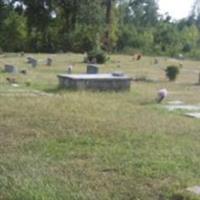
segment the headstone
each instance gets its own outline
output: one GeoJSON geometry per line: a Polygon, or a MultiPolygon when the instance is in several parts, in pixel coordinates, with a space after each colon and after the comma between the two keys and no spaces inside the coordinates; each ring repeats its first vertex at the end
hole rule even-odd
{"type": "Polygon", "coordinates": [[[27,63],[32,65],[33,68],[36,68],[38,63],[37,60],[31,57],[27,57],[27,63]]]}
{"type": "Polygon", "coordinates": [[[157,58],[154,59],[154,64],[158,64],[159,62],[157,58]]]}
{"type": "Polygon", "coordinates": [[[25,53],[24,52],[20,52],[20,56],[23,57],[25,53]]]}
{"type": "Polygon", "coordinates": [[[93,64],[88,64],[87,67],[87,74],[98,74],[99,70],[99,67],[97,65],[93,64]]]}
{"type": "Polygon", "coordinates": [[[6,64],[4,67],[5,72],[10,73],[17,73],[17,68],[16,67],[12,65],[6,64]]]}
{"type": "Polygon", "coordinates": [[[73,66],[72,65],[68,65],[67,68],[67,73],[70,74],[72,73],[73,66]]]}
{"type": "Polygon", "coordinates": [[[46,63],[47,66],[51,66],[52,64],[52,59],[51,58],[47,58],[46,63]]]}

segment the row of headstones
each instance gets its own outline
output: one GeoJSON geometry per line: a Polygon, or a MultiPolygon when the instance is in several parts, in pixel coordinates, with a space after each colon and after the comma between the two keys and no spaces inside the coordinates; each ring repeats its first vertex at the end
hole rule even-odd
{"type": "MultiPolygon", "coordinates": [[[[89,64],[87,65],[87,69],[86,73],[89,74],[98,74],[99,72],[99,66],[94,64],[89,64]]],[[[70,74],[71,74],[73,69],[73,65],[68,65],[67,69],[67,73],[70,74]]]]}
{"type": "MultiPolygon", "coordinates": [[[[89,64],[87,65],[87,69],[86,73],[89,74],[98,74],[99,72],[99,66],[95,64],[89,64]]],[[[112,75],[115,76],[119,76],[117,77],[121,76],[124,76],[124,73],[120,71],[115,71],[117,72],[113,72],[112,75]]],[[[72,69],[73,67],[74,66],[70,65],[68,67],[67,73],[68,71],[68,74],[71,74],[72,73],[72,69]]]]}
{"type": "MultiPolygon", "coordinates": [[[[15,65],[5,64],[4,69],[5,72],[10,73],[17,73],[18,71],[17,67],[13,66],[15,65]]],[[[30,63],[32,67],[35,68],[37,67],[38,63],[39,62],[35,59],[31,57],[27,57],[27,62],[29,65],[30,63]]],[[[47,58],[46,63],[47,66],[51,66],[52,64],[52,60],[51,58],[47,58]]],[[[26,73],[25,71],[27,70],[21,70],[20,72],[25,74],[26,73]]]]}
{"type": "MultiPolygon", "coordinates": [[[[30,63],[33,68],[37,67],[38,63],[38,62],[35,58],[31,57],[27,57],[27,62],[29,65],[30,63]]],[[[48,66],[52,66],[52,62],[53,62],[52,58],[47,58],[46,61],[46,65],[48,66]]]]}
{"type": "Polygon", "coordinates": [[[16,67],[12,65],[6,64],[4,67],[4,71],[8,73],[16,73],[21,72],[19,73],[26,74],[27,72],[27,71],[23,69],[23,70],[18,71],[17,67],[16,67]]]}

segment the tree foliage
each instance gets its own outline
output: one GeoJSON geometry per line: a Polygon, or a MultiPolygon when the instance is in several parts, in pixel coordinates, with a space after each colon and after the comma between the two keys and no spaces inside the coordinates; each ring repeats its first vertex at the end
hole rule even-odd
{"type": "Polygon", "coordinates": [[[64,0],[0,0],[0,48],[6,51],[52,52],[65,51],[85,52],[96,51],[103,49],[109,51],[117,51],[121,52],[129,49],[141,51],[148,54],[154,54],[175,56],[181,53],[189,56],[200,57],[200,0],[195,0],[193,8],[189,17],[178,21],[173,21],[170,15],[160,15],[158,12],[158,5],[157,0],[64,0]]]}

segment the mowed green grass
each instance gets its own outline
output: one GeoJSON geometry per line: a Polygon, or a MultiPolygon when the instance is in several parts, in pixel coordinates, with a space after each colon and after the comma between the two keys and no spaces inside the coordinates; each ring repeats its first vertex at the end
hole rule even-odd
{"type": "Polygon", "coordinates": [[[157,90],[164,87],[169,90],[169,95],[163,104],[171,100],[181,100],[187,103],[200,103],[200,86],[196,85],[200,68],[200,62],[193,61],[178,61],[170,59],[160,58],[158,66],[153,63],[154,58],[145,57],[139,62],[133,61],[131,56],[119,55],[112,55],[110,60],[101,68],[101,72],[123,71],[133,77],[140,77],[145,76],[151,79],[156,79],[156,82],[133,82],[130,92],[100,92],[57,90],[58,82],[56,75],[65,72],[68,64],[74,63],[74,73],[84,73],[86,69],[82,61],[84,55],[76,54],[65,54],[49,55],[55,59],[52,67],[46,67],[43,63],[48,55],[35,53],[34,57],[40,59],[40,63],[37,69],[30,69],[25,62],[25,57],[11,56],[0,58],[1,63],[11,63],[15,64],[20,68],[29,70],[27,76],[19,75],[15,76],[19,84],[19,88],[14,88],[7,83],[5,79],[9,74],[1,73],[0,78],[1,85],[0,90],[0,200],[40,200],[107,199],[160,200],[166,199],[171,200],[196,199],[200,197],[185,192],[185,188],[195,185],[200,185],[200,124],[199,120],[185,117],[181,112],[169,112],[154,102],[157,90]],[[171,83],[166,80],[163,68],[170,64],[179,64],[179,62],[183,65],[181,72],[176,82],[171,83]],[[26,91],[30,92],[35,90],[44,91],[51,95],[38,95],[33,96],[23,95],[18,91],[26,91]],[[25,86],[26,81],[31,83],[30,87],[25,86]]]}

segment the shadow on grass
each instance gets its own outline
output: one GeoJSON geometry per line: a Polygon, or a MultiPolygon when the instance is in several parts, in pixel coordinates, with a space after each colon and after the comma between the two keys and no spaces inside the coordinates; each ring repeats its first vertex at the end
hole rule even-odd
{"type": "Polygon", "coordinates": [[[42,91],[49,93],[60,93],[70,91],[77,91],[74,89],[61,87],[57,86],[58,87],[48,88],[47,88],[42,91]]]}
{"type": "Polygon", "coordinates": [[[131,92],[128,90],[111,90],[95,89],[80,89],[80,90],[76,88],[68,88],[57,86],[58,87],[47,88],[43,89],[44,92],[49,93],[56,93],[71,92],[85,91],[86,92],[100,93],[111,94],[116,93],[125,94],[131,92]]]}
{"type": "Polygon", "coordinates": [[[140,102],[140,105],[144,105],[142,106],[149,105],[157,105],[158,104],[156,100],[157,99],[151,99],[149,100],[145,100],[140,102]]]}

